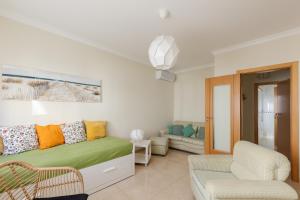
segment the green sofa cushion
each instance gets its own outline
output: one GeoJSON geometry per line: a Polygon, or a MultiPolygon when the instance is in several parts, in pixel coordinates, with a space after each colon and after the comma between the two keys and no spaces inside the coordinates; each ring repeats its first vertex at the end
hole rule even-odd
{"type": "Polygon", "coordinates": [[[130,154],[132,151],[132,144],[127,140],[109,136],[91,141],[86,141],[74,144],[66,144],[43,150],[38,150],[40,149],[24,152],[19,154],[4,156],[0,156],[0,163],[13,160],[22,161],[26,162],[36,167],[57,167],[66,166],[73,167],[77,169],[81,169],[107,161],[130,154]]]}

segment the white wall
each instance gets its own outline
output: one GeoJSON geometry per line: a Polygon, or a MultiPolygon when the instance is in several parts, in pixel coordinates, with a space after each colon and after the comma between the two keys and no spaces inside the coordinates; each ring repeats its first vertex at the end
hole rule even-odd
{"type": "Polygon", "coordinates": [[[182,72],[177,74],[177,79],[174,85],[174,120],[192,121],[203,122],[205,121],[205,79],[211,77],[213,74],[213,68],[206,68],[204,69],[199,69],[190,71],[182,72]]]}
{"type": "Polygon", "coordinates": [[[249,68],[259,66],[263,66],[300,60],[300,34],[275,40],[259,44],[244,48],[221,54],[215,56],[215,76],[221,75],[232,74],[237,70],[245,68],[249,68]]]}
{"type": "MultiPolygon", "coordinates": [[[[271,41],[263,43],[221,54],[215,56],[215,76],[217,76],[235,73],[237,70],[246,68],[270,65],[295,61],[300,61],[300,34],[295,35],[271,41]]],[[[300,86],[299,88],[299,96],[300,94],[300,86]]]]}
{"type": "Polygon", "coordinates": [[[84,119],[99,120],[105,120],[109,121],[110,134],[127,137],[131,129],[136,128],[141,128],[145,130],[147,135],[155,134],[173,120],[173,83],[154,80],[154,70],[149,66],[145,66],[80,43],[71,40],[45,31],[13,21],[4,18],[0,18],[0,64],[8,64],[22,67],[26,67],[92,78],[102,80],[103,86],[103,103],[71,103],[43,102],[49,114],[44,118],[36,119],[31,114],[31,103],[24,101],[0,101],[0,126],[33,123],[37,121],[59,123],[67,121],[72,121],[84,119]]]}

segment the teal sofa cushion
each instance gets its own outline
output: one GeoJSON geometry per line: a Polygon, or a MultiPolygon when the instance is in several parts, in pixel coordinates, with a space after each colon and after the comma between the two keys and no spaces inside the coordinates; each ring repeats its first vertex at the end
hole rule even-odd
{"type": "Polygon", "coordinates": [[[172,134],[174,135],[183,136],[183,130],[184,126],[182,125],[173,125],[173,133],[172,134]]]}
{"type": "Polygon", "coordinates": [[[173,125],[168,125],[168,134],[173,134],[173,125]]]}
{"type": "Polygon", "coordinates": [[[197,138],[201,139],[199,140],[204,140],[205,136],[205,127],[199,127],[198,134],[197,133],[197,138]]]}
{"type": "Polygon", "coordinates": [[[192,137],[190,136],[194,135],[195,131],[192,125],[193,124],[191,124],[187,125],[186,127],[184,127],[183,131],[183,135],[186,137],[192,137]]]}

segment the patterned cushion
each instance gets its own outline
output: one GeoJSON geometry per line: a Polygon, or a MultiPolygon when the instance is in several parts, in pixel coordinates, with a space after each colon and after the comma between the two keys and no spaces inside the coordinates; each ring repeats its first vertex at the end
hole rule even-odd
{"type": "Polygon", "coordinates": [[[77,121],[72,123],[67,123],[63,125],[61,125],[61,129],[62,129],[66,144],[72,144],[84,141],[86,140],[86,136],[84,126],[82,122],[81,121],[77,121]]]}
{"type": "Polygon", "coordinates": [[[36,133],[34,125],[17,125],[19,126],[5,127],[1,127],[0,130],[0,136],[2,137],[4,146],[4,150],[3,154],[5,155],[16,154],[22,152],[31,150],[39,148],[38,147],[38,142],[36,133]]]}

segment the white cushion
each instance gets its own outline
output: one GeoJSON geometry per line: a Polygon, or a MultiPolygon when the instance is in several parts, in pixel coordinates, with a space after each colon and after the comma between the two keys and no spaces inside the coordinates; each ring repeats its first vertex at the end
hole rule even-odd
{"type": "Polygon", "coordinates": [[[240,141],[235,144],[234,148],[233,157],[233,162],[231,166],[231,170],[233,174],[237,177],[242,180],[276,180],[285,181],[289,175],[290,171],[290,163],[288,159],[283,155],[277,152],[273,151],[252,143],[244,141],[240,141]]]}
{"type": "Polygon", "coordinates": [[[169,135],[167,135],[169,139],[175,140],[182,141],[183,136],[180,136],[168,134],[169,135]]]}
{"type": "Polygon", "coordinates": [[[202,145],[202,146],[204,145],[204,141],[199,139],[200,138],[196,138],[188,137],[180,136],[168,134],[168,138],[175,141],[184,141],[182,142],[198,145],[202,145]]]}
{"type": "Polygon", "coordinates": [[[166,137],[161,137],[153,136],[150,138],[151,142],[152,145],[163,146],[167,146],[168,142],[168,138],[166,137]]]}
{"type": "Polygon", "coordinates": [[[231,179],[231,180],[220,179],[218,180],[211,180],[207,181],[205,190],[206,189],[214,200],[215,199],[267,199],[294,200],[298,199],[298,195],[294,189],[284,182],[278,181],[263,181],[235,180],[231,179]]]}
{"type": "Polygon", "coordinates": [[[210,197],[210,193],[206,190],[204,185],[201,184],[195,174],[196,173],[192,173],[191,176],[191,184],[193,192],[196,198],[196,200],[202,200],[207,199],[207,200],[211,199],[210,197]]]}
{"type": "Polygon", "coordinates": [[[193,144],[200,145],[204,145],[204,141],[199,139],[199,138],[184,137],[183,136],[182,141],[193,144]]]}
{"type": "Polygon", "coordinates": [[[230,155],[192,155],[188,156],[188,161],[190,169],[197,170],[215,171],[222,172],[231,172],[230,169],[232,162],[232,156],[230,155]]]}
{"type": "Polygon", "coordinates": [[[237,180],[237,178],[231,173],[222,172],[210,171],[199,170],[195,170],[194,172],[197,180],[201,183],[201,185],[205,187],[206,183],[211,180],[219,180],[223,179],[228,180],[237,180]]]}

